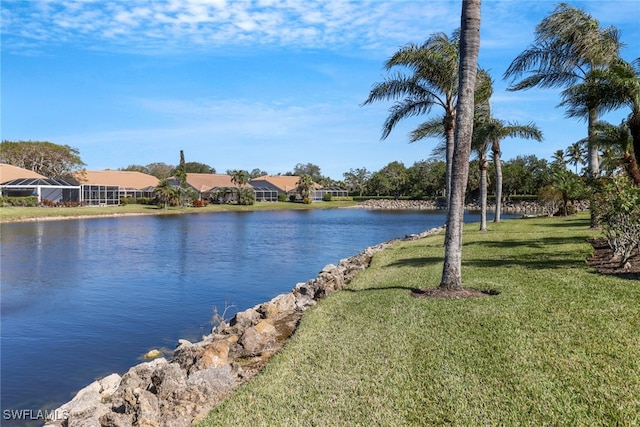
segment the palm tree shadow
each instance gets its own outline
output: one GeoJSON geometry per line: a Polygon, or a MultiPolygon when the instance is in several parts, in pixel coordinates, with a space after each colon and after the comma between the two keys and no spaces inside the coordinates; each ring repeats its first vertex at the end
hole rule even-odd
{"type": "Polygon", "coordinates": [[[438,264],[444,262],[442,257],[416,257],[410,258],[400,259],[393,262],[384,266],[387,268],[392,267],[423,267],[431,265],[438,264]]]}

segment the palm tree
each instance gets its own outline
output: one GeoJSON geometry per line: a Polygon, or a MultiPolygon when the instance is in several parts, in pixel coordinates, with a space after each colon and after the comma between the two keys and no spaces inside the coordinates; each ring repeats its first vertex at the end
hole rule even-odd
{"type": "Polygon", "coordinates": [[[553,163],[557,164],[561,166],[566,166],[565,154],[564,150],[560,149],[556,151],[553,153],[552,158],[553,163]]]}
{"type": "Polygon", "coordinates": [[[480,0],[463,0],[462,5],[459,72],[459,93],[456,111],[455,142],[452,163],[450,205],[447,217],[445,239],[445,253],[442,278],[439,288],[445,291],[462,291],[462,272],[461,268],[462,254],[462,230],[464,211],[464,198],[468,177],[470,152],[472,137],[474,113],[474,94],[476,83],[477,65],[480,42],[480,0]]]}
{"type": "Polygon", "coordinates": [[[413,74],[405,75],[400,72],[380,83],[375,84],[363,105],[382,100],[398,100],[390,109],[390,114],[383,126],[382,139],[386,139],[397,123],[404,118],[431,113],[432,107],[441,107],[444,112],[442,118],[425,122],[412,134],[411,143],[428,136],[444,136],[446,143],[446,171],[447,201],[451,191],[451,170],[454,142],[456,107],[458,96],[459,32],[454,32],[450,38],[445,33],[434,33],[422,45],[408,44],[395,53],[385,64],[387,71],[397,68],[410,70],[413,74]]]}
{"type": "Polygon", "coordinates": [[[516,122],[506,122],[502,120],[491,117],[487,124],[487,136],[491,141],[491,147],[493,158],[495,173],[495,198],[496,202],[494,222],[501,222],[503,182],[500,142],[506,138],[516,138],[532,139],[538,141],[542,141],[543,135],[534,123],[523,125],[516,122]]]}
{"type": "Polygon", "coordinates": [[[640,164],[640,58],[637,58],[632,64],[620,59],[613,61],[602,81],[602,92],[605,96],[603,103],[603,109],[608,110],[628,106],[631,110],[626,122],[631,135],[636,164],[640,164]]]}
{"type": "Polygon", "coordinates": [[[475,109],[473,132],[471,148],[478,156],[478,165],[480,173],[480,202],[481,212],[480,231],[486,231],[487,203],[487,171],[489,168],[489,163],[487,159],[487,153],[489,142],[488,134],[491,117],[490,110],[490,105],[487,101],[480,104],[476,104],[475,109]]]}
{"type": "Polygon", "coordinates": [[[162,179],[157,187],[154,189],[154,193],[160,200],[164,202],[164,209],[167,209],[169,202],[174,199],[178,196],[177,188],[171,185],[171,183],[166,179],[162,179]]]}
{"type": "Polygon", "coordinates": [[[576,175],[578,170],[577,168],[578,164],[583,164],[584,162],[586,153],[585,146],[583,140],[570,145],[565,151],[565,157],[567,160],[567,164],[574,165],[576,170],[576,175]]]}
{"type": "Polygon", "coordinates": [[[240,200],[240,191],[242,186],[246,185],[249,181],[250,176],[248,172],[244,170],[234,170],[230,172],[231,178],[231,182],[236,185],[236,186],[238,204],[240,200]]]}
{"type": "Polygon", "coordinates": [[[301,176],[296,184],[299,192],[303,199],[304,203],[311,203],[311,191],[313,187],[314,183],[311,176],[306,174],[301,176]]]}
{"type": "Polygon", "coordinates": [[[617,162],[621,164],[626,173],[635,185],[640,185],[640,172],[636,159],[632,153],[634,149],[633,142],[629,126],[628,121],[623,121],[618,127],[606,122],[601,122],[596,125],[597,139],[600,145],[611,152],[616,154],[617,162]]]}
{"type": "Polygon", "coordinates": [[[587,118],[588,123],[589,155],[589,169],[593,176],[599,175],[598,148],[594,140],[593,128],[598,119],[598,108],[601,102],[594,84],[600,74],[618,55],[621,44],[618,39],[618,33],[615,27],[601,29],[598,21],[585,12],[561,2],[550,15],[542,20],[536,27],[534,43],[513,61],[504,74],[504,78],[516,79],[529,71],[531,75],[512,85],[508,90],[522,90],[538,86],[544,88],[567,87],[563,92],[561,106],[567,106],[567,116],[587,118]]]}

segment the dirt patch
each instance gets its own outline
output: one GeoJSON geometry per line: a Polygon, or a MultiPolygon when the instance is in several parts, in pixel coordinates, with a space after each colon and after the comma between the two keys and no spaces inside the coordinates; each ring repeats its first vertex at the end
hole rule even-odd
{"type": "Polygon", "coordinates": [[[464,288],[460,290],[452,290],[442,289],[438,287],[430,287],[432,288],[415,289],[411,290],[411,295],[415,298],[448,298],[452,299],[475,298],[481,298],[499,294],[499,292],[495,290],[480,290],[464,288]]]}
{"type": "Polygon", "coordinates": [[[628,262],[623,266],[620,265],[620,261],[613,258],[613,252],[609,246],[606,238],[595,238],[588,241],[592,244],[594,251],[594,255],[586,261],[588,265],[596,269],[599,273],[618,277],[630,280],[640,280],[640,254],[636,248],[628,262]]]}

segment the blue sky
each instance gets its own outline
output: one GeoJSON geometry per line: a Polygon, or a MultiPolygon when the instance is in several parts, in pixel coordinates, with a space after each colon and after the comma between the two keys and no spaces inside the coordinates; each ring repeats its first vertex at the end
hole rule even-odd
{"type": "MultiPolygon", "coordinates": [[[[220,174],[229,169],[260,169],[273,174],[290,172],[297,163],[312,163],[320,166],[322,174],[340,180],[343,173],[362,166],[373,172],[396,160],[408,166],[430,156],[435,139],[408,144],[408,135],[425,117],[402,121],[385,141],[380,140],[381,128],[392,102],[361,106],[373,85],[388,76],[382,65],[397,48],[411,42],[420,43],[436,31],[449,34],[460,25],[461,1],[419,1],[385,0],[356,1],[236,0],[18,1],[2,0],[1,131],[2,140],[45,140],[77,148],[89,170],[111,169],[155,162],[177,165],[180,150],[184,150],[186,160],[211,164],[220,174]]],[[[537,123],[546,137],[542,143],[507,139],[502,144],[504,160],[531,153],[544,159],[587,135],[585,122],[564,118],[557,89],[506,92],[502,74],[512,60],[532,43],[535,25],[555,8],[556,1],[484,0],[482,9],[480,66],[489,70],[495,81],[491,107],[496,118],[537,123]]],[[[603,27],[613,25],[621,31],[622,57],[629,61],[640,56],[640,4],[637,0],[607,1],[569,1],[597,18],[603,27]]],[[[621,111],[604,117],[617,124],[627,113],[621,111]]]]}

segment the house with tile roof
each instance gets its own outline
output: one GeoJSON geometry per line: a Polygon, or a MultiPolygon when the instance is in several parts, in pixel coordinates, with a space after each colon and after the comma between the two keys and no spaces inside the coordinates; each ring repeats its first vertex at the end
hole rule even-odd
{"type": "MultiPolygon", "coordinates": [[[[270,189],[276,191],[280,194],[285,194],[288,200],[292,197],[299,199],[298,184],[300,177],[298,176],[283,175],[271,176],[266,175],[251,180],[250,184],[255,187],[260,187],[270,189]]],[[[334,196],[346,196],[349,194],[346,190],[334,188],[325,188],[321,185],[314,182],[311,194],[311,199],[315,201],[323,200],[323,196],[328,193],[334,196]]]]}
{"type": "Polygon", "coordinates": [[[82,186],[83,198],[83,202],[90,205],[118,205],[121,198],[151,198],[155,197],[153,193],[156,187],[159,183],[159,179],[151,175],[136,171],[104,170],[100,171],[80,171],[75,173],[74,177],[82,186]]]}
{"type": "Polygon", "coordinates": [[[0,183],[4,183],[13,180],[21,178],[38,178],[45,179],[46,177],[40,174],[30,170],[15,166],[3,163],[0,163],[0,183]]]}
{"type": "Polygon", "coordinates": [[[0,163],[0,191],[2,196],[13,197],[28,197],[32,196],[37,198],[37,203],[50,203],[54,204],[63,203],[80,203],[81,199],[81,187],[76,183],[69,180],[59,178],[55,179],[49,178],[30,170],[7,164],[0,163]]]}
{"type": "MultiPolygon", "coordinates": [[[[227,174],[188,173],[187,173],[186,176],[187,185],[198,193],[201,199],[205,199],[217,203],[227,203],[235,199],[235,190],[238,186],[232,180],[232,176],[227,174]]],[[[277,201],[277,192],[270,189],[260,188],[248,183],[240,187],[243,188],[250,188],[254,190],[257,201],[277,201]]],[[[179,186],[178,178],[172,177],[168,180],[175,186],[179,186]]]]}

